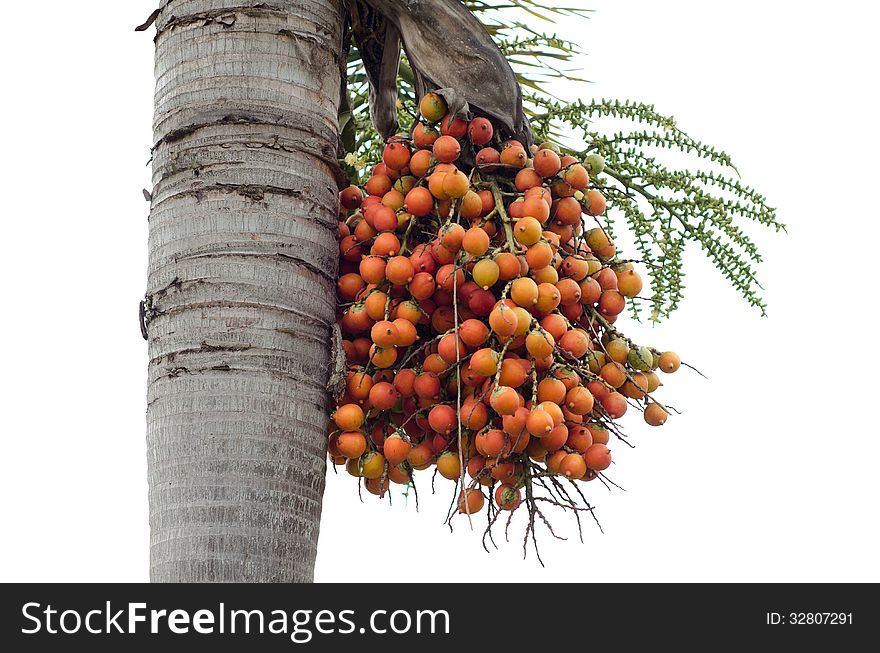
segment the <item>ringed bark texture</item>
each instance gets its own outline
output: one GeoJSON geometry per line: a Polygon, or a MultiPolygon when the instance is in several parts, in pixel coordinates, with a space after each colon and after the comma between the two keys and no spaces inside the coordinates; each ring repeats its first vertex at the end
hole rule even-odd
{"type": "Polygon", "coordinates": [[[312,581],[324,483],[327,422],[326,401],[335,302],[337,181],[335,176],[341,45],[340,0],[170,0],[157,17],[153,187],[149,226],[149,276],[145,311],[150,354],[147,421],[151,539],[151,580],[158,582],[258,582],[312,581]]]}

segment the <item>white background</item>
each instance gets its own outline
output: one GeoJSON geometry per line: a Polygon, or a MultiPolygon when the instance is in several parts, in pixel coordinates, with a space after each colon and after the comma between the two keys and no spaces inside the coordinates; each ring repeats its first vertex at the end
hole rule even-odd
{"type": "MultiPolygon", "coordinates": [[[[746,181],[764,191],[789,227],[788,237],[757,233],[769,260],[760,268],[771,316],[762,320],[696,253],[691,257],[687,297],[679,313],[659,328],[635,327],[632,332],[660,347],[676,349],[710,376],[709,382],[684,371],[666,379],[665,398],[686,412],[656,431],[631,420],[637,450],[615,447],[614,478],[628,490],[608,492],[595,483],[588,486],[606,533],[588,525],[585,545],[543,538],[546,569],[521,557],[521,536],[489,556],[462,523],[453,535],[442,525],[451,490],[446,484],[432,501],[427,478],[422,484],[422,507],[357,502],[354,479],[341,475],[328,481],[317,571],[317,580],[736,581],[878,581],[878,471],[876,300],[878,131],[876,114],[877,4],[862,2],[713,2],[588,0],[596,12],[586,26],[562,32],[580,41],[589,54],[582,62],[591,85],[564,92],[650,101],[695,136],[730,151],[746,181]]],[[[4,77],[0,185],[2,252],[0,516],[0,580],[146,581],[148,542],[144,421],[147,352],[136,323],[137,302],[145,290],[147,211],[140,189],[149,186],[153,51],[151,35],[132,32],[157,1],[47,2],[36,17],[27,2],[5,6],[0,51],[4,77]]],[[[567,517],[559,530],[575,537],[567,517]]]]}

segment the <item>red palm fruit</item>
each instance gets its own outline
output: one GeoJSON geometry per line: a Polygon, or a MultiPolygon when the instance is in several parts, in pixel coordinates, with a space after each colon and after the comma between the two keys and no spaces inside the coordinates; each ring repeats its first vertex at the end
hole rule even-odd
{"type": "Polygon", "coordinates": [[[363,306],[355,305],[344,314],[340,323],[343,333],[351,335],[358,334],[372,327],[373,321],[363,306]]]}
{"type": "Polygon", "coordinates": [[[480,217],[482,210],[482,201],[477,193],[472,190],[468,190],[462,199],[459,208],[461,217],[467,220],[474,220],[480,217]]]}
{"type": "Polygon", "coordinates": [[[416,123],[412,136],[414,145],[420,149],[430,148],[441,134],[433,127],[420,123],[416,123]]]}
{"type": "Polygon", "coordinates": [[[541,402],[536,407],[547,412],[548,412],[553,420],[554,427],[564,422],[564,417],[560,406],[552,402],[541,402]]]}
{"type": "Polygon", "coordinates": [[[407,457],[412,447],[409,443],[397,434],[393,434],[386,438],[383,444],[383,454],[385,458],[390,466],[395,466],[403,462],[407,457]]]}
{"type": "Polygon", "coordinates": [[[594,305],[601,298],[602,289],[599,283],[595,279],[588,277],[580,281],[579,285],[581,292],[581,305],[594,305]]]}
{"type": "Polygon", "coordinates": [[[600,215],[606,211],[606,200],[602,193],[597,190],[589,190],[586,195],[588,202],[588,210],[591,215],[596,216],[600,215]]]}
{"type": "Polygon", "coordinates": [[[393,322],[386,320],[382,320],[373,325],[371,332],[371,338],[376,345],[381,348],[394,347],[397,343],[399,335],[399,331],[397,327],[393,322]]]}
{"type": "Polygon", "coordinates": [[[529,409],[524,407],[520,407],[511,415],[502,416],[502,428],[514,443],[524,433],[528,433],[526,426],[528,417],[530,413],[529,409]]]}
{"type": "Polygon", "coordinates": [[[454,309],[448,306],[438,306],[432,313],[430,319],[430,323],[433,329],[437,333],[445,333],[453,329],[455,324],[454,309]]]}
{"type": "Polygon", "coordinates": [[[461,225],[454,223],[450,223],[443,228],[440,235],[441,245],[451,252],[458,252],[461,248],[463,238],[465,234],[465,230],[461,225]]]}
{"type": "Polygon", "coordinates": [[[552,313],[545,316],[540,320],[540,324],[543,329],[552,335],[555,341],[560,340],[568,330],[569,326],[565,318],[561,315],[557,313],[552,313]]]}
{"type": "Polygon", "coordinates": [[[571,329],[565,333],[559,341],[559,347],[565,351],[573,358],[579,359],[585,356],[590,347],[591,342],[589,337],[586,332],[581,329],[571,329]]]}
{"type": "Polygon", "coordinates": [[[590,432],[594,444],[602,444],[607,445],[610,439],[610,432],[600,424],[592,423],[587,425],[587,428],[590,432]]]}
{"type": "MultiPolygon", "coordinates": [[[[554,252],[551,246],[545,242],[538,242],[529,247],[525,255],[527,263],[532,270],[537,271],[550,266],[553,260],[554,252]]],[[[554,271],[554,275],[558,281],[558,275],[554,271]]]]}
{"type": "Polygon", "coordinates": [[[404,207],[408,213],[418,217],[424,216],[431,212],[434,207],[434,199],[430,191],[426,187],[417,186],[410,190],[405,197],[404,207]]]}
{"type": "Polygon", "coordinates": [[[606,384],[601,381],[592,381],[587,384],[587,388],[593,395],[596,401],[602,402],[603,400],[609,396],[612,391],[606,384]]]}
{"type": "Polygon", "coordinates": [[[448,113],[441,121],[441,134],[450,136],[456,139],[460,139],[468,133],[469,122],[448,113]]]}
{"type": "Polygon", "coordinates": [[[513,228],[514,236],[518,242],[526,246],[532,246],[540,240],[542,233],[541,223],[536,218],[529,216],[525,216],[517,221],[513,228]]]}
{"type": "Polygon", "coordinates": [[[499,337],[504,338],[510,337],[516,332],[518,324],[518,318],[516,314],[510,307],[505,304],[501,304],[494,308],[489,315],[489,323],[491,328],[499,337]]]}
{"type": "Polygon", "coordinates": [[[443,180],[443,190],[444,194],[453,199],[459,199],[465,196],[469,190],[470,184],[468,177],[462,172],[458,170],[447,174],[443,180]]]}
{"type": "Polygon", "coordinates": [[[534,169],[537,174],[544,178],[552,177],[558,174],[561,168],[561,163],[559,155],[548,149],[542,149],[535,153],[533,160],[534,169]]]}
{"type": "Polygon", "coordinates": [[[665,373],[674,373],[680,368],[681,364],[680,356],[676,353],[671,351],[660,353],[659,360],[659,369],[665,373]]]}
{"type": "Polygon", "coordinates": [[[461,287],[465,280],[465,274],[463,270],[454,266],[453,264],[448,264],[441,267],[437,272],[435,276],[436,282],[438,287],[448,291],[453,292],[456,287],[461,287]]]}
{"type": "Polygon", "coordinates": [[[564,172],[563,176],[565,180],[570,186],[576,190],[585,190],[589,184],[589,175],[585,167],[582,164],[578,163],[568,167],[564,172]]]}
{"type": "Polygon", "coordinates": [[[433,198],[435,198],[440,201],[438,204],[438,214],[445,215],[440,206],[443,201],[450,199],[449,196],[444,189],[443,185],[448,173],[436,170],[428,178],[428,188],[433,198]]]}
{"type": "Polygon", "coordinates": [[[457,416],[453,407],[445,404],[441,404],[433,407],[428,414],[428,422],[432,430],[438,433],[447,434],[451,432],[457,423],[457,416]]]}
{"type": "Polygon", "coordinates": [[[410,152],[408,147],[402,142],[394,141],[387,144],[383,151],[383,162],[387,168],[399,171],[407,167],[410,159],[410,152]]]}
{"type": "Polygon", "coordinates": [[[616,275],[611,268],[604,267],[594,275],[595,280],[599,283],[602,291],[614,290],[618,290],[618,280],[616,275]]]}
{"type": "Polygon", "coordinates": [[[442,246],[442,243],[439,239],[432,242],[429,249],[434,260],[440,265],[446,265],[451,264],[454,260],[455,254],[442,246]]]}
{"type": "Polygon", "coordinates": [[[625,298],[621,293],[615,290],[608,290],[603,292],[599,299],[598,308],[599,312],[604,316],[616,316],[623,312],[625,305],[625,298]]]}
{"type": "Polygon", "coordinates": [[[581,294],[580,288],[577,282],[569,278],[562,278],[555,284],[560,293],[560,304],[563,306],[569,306],[577,304],[580,302],[581,294]]]}
{"type": "Polygon", "coordinates": [[[487,476],[488,474],[482,473],[485,466],[485,459],[482,455],[476,454],[471,456],[466,466],[468,474],[472,479],[476,479],[480,476],[487,476]]]}
{"type": "Polygon", "coordinates": [[[471,295],[468,301],[468,306],[473,313],[480,317],[491,316],[495,302],[495,296],[488,290],[478,288],[471,295]]]}
{"type": "Polygon", "coordinates": [[[385,272],[386,278],[393,284],[397,286],[402,286],[407,284],[413,279],[415,272],[412,263],[408,257],[399,255],[392,258],[388,261],[385,272]]]}
{"type": "Polygon", "coordinates": [[[359,273],[361,278],[367,283],[378,284],[385,280],[385,276],[386,262],[383,258],[375,256],[365,256],[361,261],[359,265],[359,273]]]}
{"type": "Polygon", "coordinates": [[[355,210],[361,206],[363,198],[361,190],[357,186],[351,185],[340,192],[340,203],[342,207],[348,210],[355,210]]]}
{"type": "Polygon", "coordinates": [[[583,455],[588,468],[597,472],[602,471],[608,468],[612,462],[611,453],[607,446],[603,444],[592,444],[583,455]]]}
{"type": "Polygon", "coordinates": [[[488,251],[490,244],[490,240],[488,235],[484,230],[479,227],[471,227],[465,234],[462,240],[461,246],[467,253],[475,257],[483,256],[488,251]]]}
{"type": "Polygon", "coordinates": [[[355,229],[353,235],[356,240],[360,242],[364,242],[370,240],[376,236],[377,232],[373,227],[370,221],[365,218],[361,220],[355,225],[355,229]]]}
{"type": "Polygon", "coordinates": [[[605,364],[600,371],[600,375],[607,384],[616,389],[621,387],[627,381],[627,376],[625,368],[619,363],[612,361],[605,364]]]}
{"type": "Polygon", "coordinates": [[[594,443],[589,428],[579,425],[569,425],[569,431],[568,438],[566,442],[567,447],[581,454],[585,453],[588,448],[594,443]]]}
{"type": "Polygon", "coordinates": [[[628,405],[624,396],[617,392],[612,392],[600,402],[602,407],[611,419],[617,419],[623,416],[626,412],[628,405]]]}
{"type": "Polygon", "coordinates": [[[458,141],[450,135],[444,135],[437,139],[432,146],[433,153],[437,160],[443,163],[451,163],[455,161],[459,158],[461,151],[461,147],[458,141]]]}
{"type": "Polygon", "coordinates": [[[515,176],[514,184],[518,191],[523,192],[527,191],[529,189],[542,186],[543,180],[539,174],[533,168],[522,168],[515,176]]]}
{"type": "Polygon", "coordinates": [[[520,490],[513,485],[509,484],[501,484],[495,491],[494,496],[496,504],[500,510],[512,511],[517,509],[521,503],[521,495],[520,490]]]}
{"type": "Polygon", "coordinates": [[[390,190],[392,189],[392,181],[389,176],[382,174],[374,175],[366,182],[364,188],[368,194],[381,197],[390,190]]]}
{"type": "Polygon", "coordinates": [[[530,309],[536,305],[538,300],[538,286],[533,280],[527,277],[516,278],[511,285],[509,293],[511,299],[519,306],[530,309]]]}
{"type": "Polygon", "coordinates": [[[533,197],[524,199],[522,209],[525,215],[533,217],[539,221],[542,224],[546,223],[550,215],[550,207],[540,196],[534,196],[533,197]]]}
{"type": "Polygon", "coordinates": [[[397,318],[393,320],[393,324],[397,327],[398,331],[397,347],[408,347],[413,344],[418,340],[418,334],[414,324],[411,322],[403,318],[397,318]]]}
{"type": "Polygon", "coordinates": [[[644,414],[644,419],[646,423],[652,426],[662,426],[668,418],[669,414],[661,405],[655,402],[651,402],[645,409],[644,414]]]}
{"type": "Polygon", "coordinates": [[[478,431],[488,424],[489,418],[488,410],[483,402],[479,401],[464,401],[461,408],[460,419],[463,426],[473,431],[478,431]]]}
{"type": "Polygon", "coordinates": [[[436,287],[434,276],[427,272],[418,272],[413,277],[408,286],[410,294],[415,300],[419,301],[427,299],[433,295],[436,287]]]}
{"type": "Polygon", "coordinates": [[[529,433],[536,437],[543,437],[550,433],[554,427],[553,418],[546,410],[538,408],[533,408],[530,412],[526,422],[526,426],[529,433]]]}
{"type": "Polygon", "coordinates": [[[372,345],[372,341],[364,337],[357,338],[352,341],[352,345],[356,353],[357,361],[366,362],[369,354],[369,351],[372,345]]]}
{"type": "Polygon", "coordinates": [[[461,471],[461,463],[458,454],[447,451],[439,456],[436,463],[437,471],[445,478],[449,480],[455,480],[459,479],[461,471]]]}
{"type": "Polygon", "coordinates": [[[526,217],[524,209],[524,200],[518,199],[509,204],[507,211],[510,218],[514,220],[519,220],[526,217]]]}
{"type": "Polygon", "coordinates": [[[537,390],[537,398],[539,402],[549,401],[557,404],[561,404],[565,400],[567,391],[565,386],[560,380],[548,377],[539,382],[537,390]]]}
{"type": "Polygon", "coordinates": [[[349,273],[341,276],[337,283],[337,294],[343,301],[348,302],[353,301],[361,290],[366,286],[364,280],[359,274],[353,273],[349,273]]]}
{"type": "Polygon", "coordinates": [[[422,366],[424,371],[431,372],[441,375],[450,368],[450,363],[443,359],[439,354],[434,353],[427,356],[422,366]]]}
{"type": "Polygon", "coordinates": [[[362,408],[356,404],[343,404],[337,408],[333,416],[333,420],[339,428],[345,431],[357,431],[364,422],[364,412],[362,408]]]}
{"type": "MultiPolygon", "coordinates": [[[[392,313],[392,317],[405,319],[415,324],[419,324],[424,314],[422,310],[413,301],[404,301],[396,307],[392,313]]],[[[423,307],[428,300],[422,304],[423,307]]]]}
{"type": "Polygon", "coordinates": [[[466,345],[473,347],[480,347],[487,339],[489,334],[489,330],[483,322],[475,319],[467,319],[459,326],[459,336],[466,345]]]}
{"type": "Polygon", "coordinates": [[[545,463],[549,471],[555,474],[559,474],[562,460],[568,455],[566,451],[560,450],[548,454],[545,463]]]}
{"type": "Polygon", "coordinates": [[[477,117],[472,120],[468,126],[467,131],[469,139],[474,146],[481,146],[485,145],[491,141],[494,134],[494,129],[491,122],[487,119],[483,117],[477,117]]]}
{"type": "Polygon", "coordinates": [[[541,314],[548,313],[553,310],[559,305],[561,297],[559,291],[554,284],[546,283],[541,283],[538,287],[538,300],[534,308],[541,314]]]}
{"type": "Polygon", "coordinates": [[[384,256],[395,256],[400,250],[400,242],[393,232],[383,232],[376,237],[370,252],[375,255],[384,256]]]}
{"type": "Polygon", "coordinates": [[[476,514],[480,512],[484,506],[485,500],[485,496],[478,489],[472,488],[466,488],[459,496],[457,504],[459,513],[464,513],[470,515],[476,514]]]}
{"type": "Polygon", "coordinates": [[[577,480],[583,478],[587,471],[587,465],[583,455],[576,453],[568,453],[560,462],[560,474],[568,478],[577,480]]]}
{"type": "Polygon", "coordinates": [[[349,459],[357,459],[366,451],[366,438],[361,432],[353,431],[340,433],[337,438],[335,445],[340,454],[349,459]]]}
{"type": "Polygon", "coordinates": [[[582,208],[580,203],[573,197],[561,198],[554,204],[552,214],[555,220],[564,225],[574,225],[580,223],[582,215],[582,208]]]}
{"type": "Polygon", "coordinates": [[[371,377],[363,372],[349,372],[346,377],[346,390],[353,400],[362,401],[368,398],[371,389],[373,385],[373,381],[371,377]]]}
{"type": "Polygon", "coordinates": [[[399,394],[392,384],[384,381],[379,383],[374,384],[370,391],[369,400],[370,404],[375,408],[379,410],[389,410],[395,405],[399,397],[399,394]]]}
{"type": "Polygon", "coordinates": [[[414,386],[416,378],[416,374],[415,371],[409,368],[405,368],[398,371],[395,375],[393,384],[402,397],[411,397],[415,394],[415,390],[414,386]]]}
{"type": "Polygon", "coordinates": [[[424,441],[414,446],[410,450],[407,456],[407,460],[414,469],[425,469],[434,456],[434,452],[429,442],[424,441]]]}
{"type": "Polygon", "coordinates": [[[431,168],[435,161],[432,150],[428,149],[423,150],[419,150],[412,155],[410,162],[410,170],[413,176],[417,178],[423,178],[431,168]]]}
{"type": "Polygon", "coordinates": [[[452,364],[456,362],[468,354],[468,350],[466,345],[459,335],[458,338],[453,332],[442,337],[438,344],[438,353],[447,363],[452,364]]]}
{"type": "Polygon", "coordinates": [[[493,376],[497,371],[500,355],[499,353],[487,347],[477,350],[472,356],[469,363],[469,368],[479,375],[486,377],[493,376]]]}
{"type": "Polygon", "coordinates": [[[555,341],[552,335],[539,327],[532,330],[526,337],[525,344],[528,351],[534,358],[543,358],[552,354],[555,346],[555,341]]]}
{"type": "MultiPolygon", "coordinates": [[[[480,150],[475,157],[475,164],[483,171],[490,172],[497,169],[497,165],[501,160],[501,154],[495,149],[491,147],[487,147],[480,150]]],[[[485,191],[488,192],[491,194],[491,191],[485,191]]]]}
{"type": "Polygon", "coordinates": [[[413,384],[414,391],[418,397],[425,399],[437,399],[440,395],[441,386],[439,378],[437,374],[430,372],[423,372],[416,377],[413,384]]]}
{"type": "Polygon", "coordinates": [[[518,388],[525,384],[528,379],[528,373],[522,365],[518,361],[511,358],[505,358],[501,363],[501,371],[498,382],[500,386],[504,386],[512,388],[518,388]]]}
{"type": "Polygon", "coordinates": [[[513,415],[520,406],[520,401],[518,393],[512,387],[498,386],[491,391],[490,396],[490,407],[497,413],[502,416],[509,415],[513,415]]]}
{"type": "Polygon", "coordinates": [[[489,458],[496,458],[501,455],[504,450],[507,443],[505,435],[501,430],[495,429],[490,429],[477,434],[475,441],[475,445],[479,453],[489,458]]]}
{"type": "Polygon", "coordinates": [[[416,272],[427,272],[433,274],[436,270],[437,265],[429,249],[427,244],[420,244],[415,247],[410,257],[412,263],[416,272]]]}
{"type": "Polygon", "coordinates": [[[643,282],[641,276],[634,270],[630,269],[624,271],[618,275],[618,287],[620,292],[624,297],[631,298],[636,297],[643,290],[643,282]]]}
{"type": "MultiPolygon", "coordinates": [[[[389,465],[387,472],[388,480],[394,483],[402,485],[408,485],[411,481],[411,475],[404,465],[400,464],[394,465],[389,465]]],[[[368,483],[374,483],[377,481],[371,481],[368,483]]]]}
{"type": "Polygon", "coordinates": [[[568,391],[565,401],[566,406],[569,411],[577,415],[587,415],[593,410],[594,404],[594,398],[587,388],[582,386],[578,386],[568,391]]]}
{"type": "Polygon", "coordinates": [[[542,438],[542,446],[549,452],[555,451],[562,448],[565,444],[568,438],[568,430],[565,424],[560,423],[542,438]]]}
{"type": "Polygon", "coordinates": [[[499,279],[507,281],[517,278],[520,273],[520,263],[518,258],[513,254],[509,252],[500,252],[493,259],[499,269],[499,279]]]}
{"type": "Polygon", "coordinates": [[[500,163],[504,165],[511,166],[517,168],[524,168],[528,160],[528,156],[525,150],[521,145],[517,146],[511,145],[505,145],[502,149],[500,155],[500,163]]]}
{"type": "Polygon", "coordinates": [[[422,116],[430,123],[435,123],[439,121],[446,115],[448,110],[446,102],[443,97],[436,93],[431,92],[424,95],[419,102],[419,109],[422,116]]]}
{"type": "Polygon", "coordinates": [[[396,347],[381,348],[374,344],[370,350],[369,358],[370,362],[378,368],[383,369],[390,368],[396,362],[398,353],[396,347]]]}

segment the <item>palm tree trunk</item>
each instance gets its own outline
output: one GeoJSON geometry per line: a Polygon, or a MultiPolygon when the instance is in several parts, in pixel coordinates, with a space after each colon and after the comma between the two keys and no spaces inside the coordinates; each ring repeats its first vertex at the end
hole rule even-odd
{"type": "Polygon", "coordinates": [[[151,580],[161,582],[256,582],[312,580],[324,483],[327,422],[326,401],[335,302],[337,181],[335,177],[342,24],[340,0],[170,0],[158,16],[152,200],[149,224],[149,278],[145,308],[150,357],[147,420],[151,538],[151,580]]]}

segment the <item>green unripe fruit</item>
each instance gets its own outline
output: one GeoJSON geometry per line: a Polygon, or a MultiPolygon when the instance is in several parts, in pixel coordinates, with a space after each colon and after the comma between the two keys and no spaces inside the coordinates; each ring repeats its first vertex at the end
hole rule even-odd
{"type": "Polygon", "coordinates": [[[560,154],[561,152],[559,145],[549,141],[541,144],[537,149],[540,150],[547,149],[552,151],[557,154],[560,154]]]}
{"type": "Polygon", "coordinates": [[[627,358],[627,361],[631,367],[637,370],[645,372],[650,371],[654,365],[654,357],[650,349],[646,347],[640,347],[630,351],[627,358]]]}
{"type": "Polygon", "coordinates": [[[585,161],[585,165],[592,176],[599,175],[604,171],[605,165],[604,157],[598,154],[590,154],[585,161]]]}

